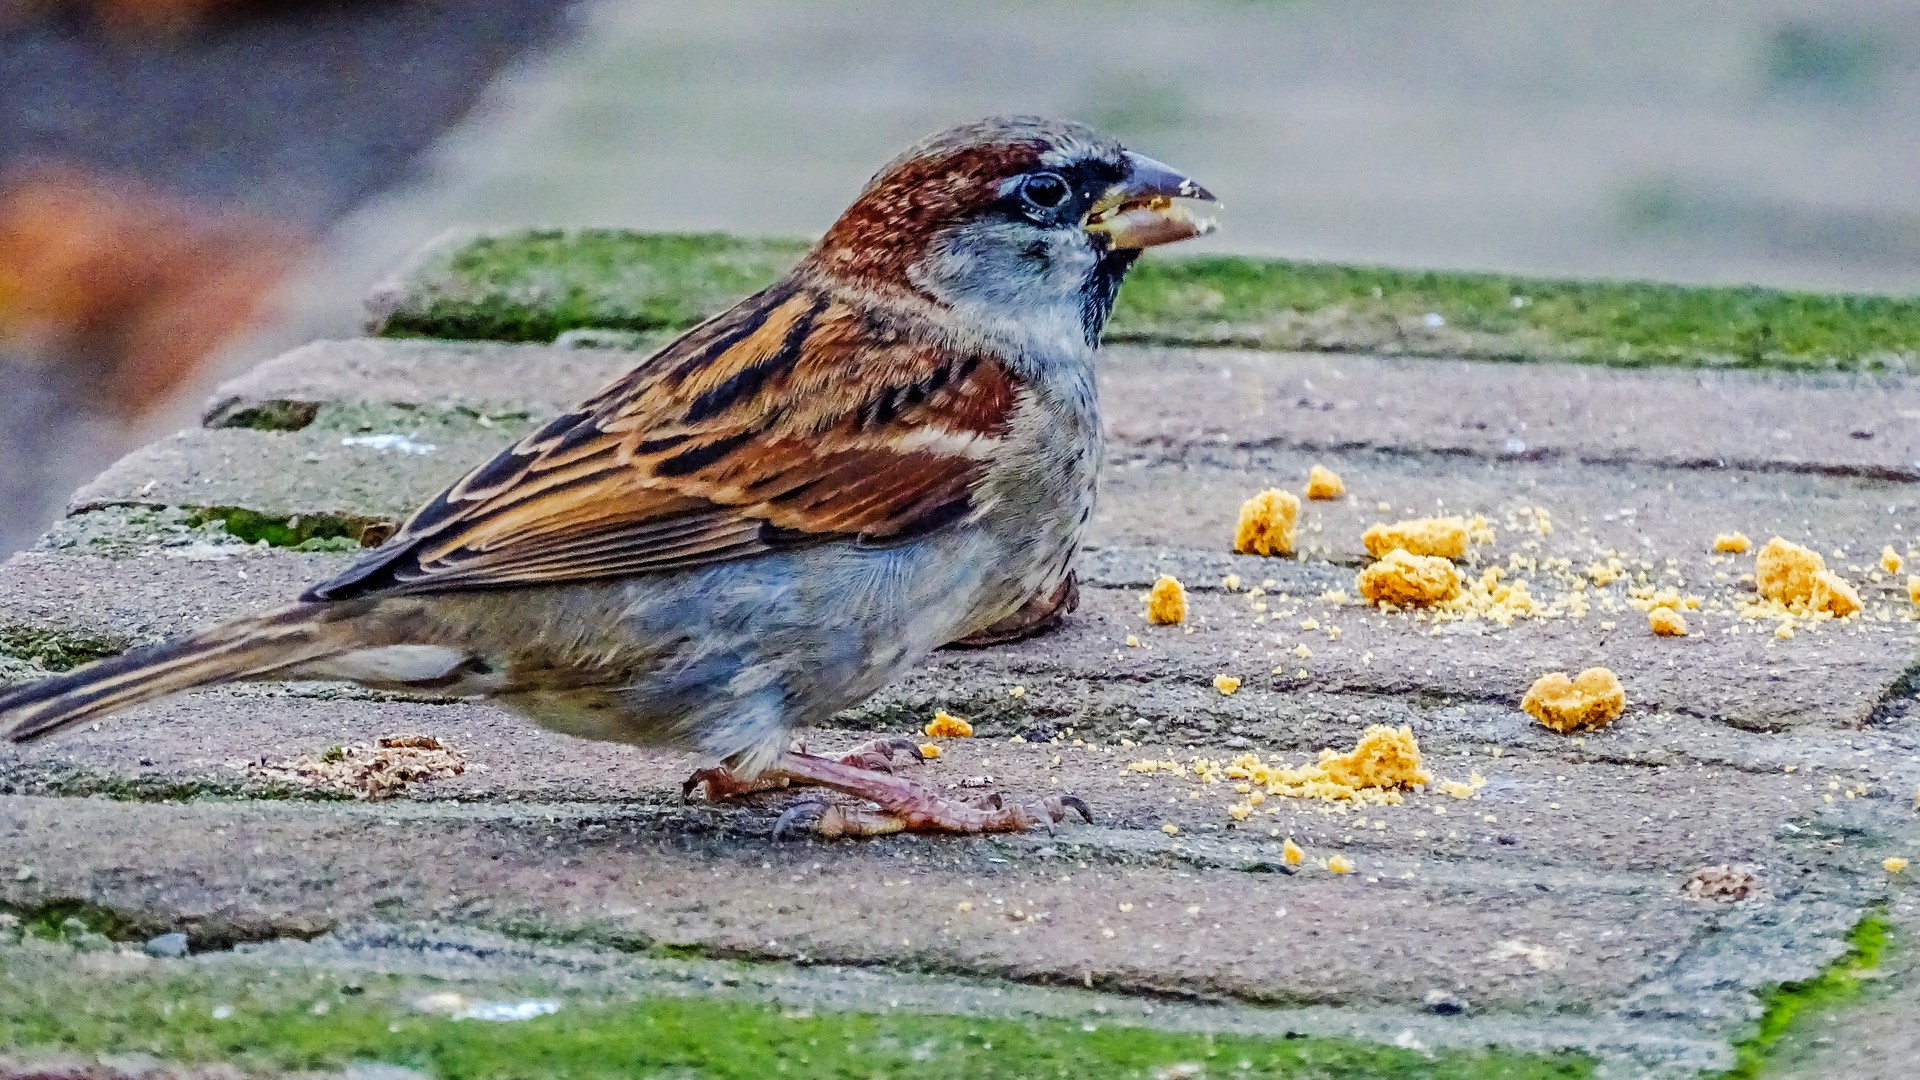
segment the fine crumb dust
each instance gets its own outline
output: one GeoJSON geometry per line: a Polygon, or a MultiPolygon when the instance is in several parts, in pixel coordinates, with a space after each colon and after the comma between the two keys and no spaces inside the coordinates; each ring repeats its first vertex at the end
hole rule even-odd
{"type": "Polygon", "coordinates": [[[259,776],[317,790],[330,791],[373,802],[403,793],[409,784],[450,778],[463,774],[466,768],[465,758],[430,736],[417,734],[382,736],[374,744],[356,743],[332,747],[320,753],[304,755],[282,763],[254,765],[252,771],[259,776]]]}
{"type": "Polygon", "coordinates": [[[1363,534],[1362,541],[1369,555],[1377,559],[1396,549],[1413,555],[1434,556],[1454,560],[1464,559],[1468,553],[1469,523],[1462,517],[1430,517],[1371,525],[1363,534]]]}
{"type": "Polygon", "coordinates": [[[1305,493],[1308,500],[1335,500],[1342,497],[1346,490],[1344,482],[1340,476],[1324,466],[1317,463],[1311,466],[1305,493]]]}
{"type": "Polygon", "coordinates": [[[1184,586],[1172,575],[1161,575],[1148,593],[1146,617],[1150,622],[1165,625],[1178,625],[1185,621],[1187,614],[1187,601],[1184,586]]]}
{"type": "Polygon", "coordinates": [[[1234,550],[1239,553],[1267,556],[1291,556],[1294,551],[1296,523],[1300,506],[1300,499],[1292,493],[1270,487],[1249,499],[1241,506],[1235,535],[1234,550]]]}
{"type": "Polygon", "coordinates": [[[1597,728],[1610,723],[1621,715],[1627,703],[1624,688],[1617,676],[1608,668],[1596,667],[1587,669],[1571,679],[1563,672],[1550,673],[1537,679],[1523,698],[1522,708],[1545,726],[1562,733],[1585,728],[1597,728]]]}
{"type": "Polygon", "coordinates": [[[1450,600],[1459,594],[1462,582],[1461,574],[1451,561],[1443,557],[1413,554],[1397,548],[1386,553],[1384,557],[1360,571],[1356,578],[1356,587],[1361,596],[1371,603],[1401,607],[1424,607],[1450,600]]]}

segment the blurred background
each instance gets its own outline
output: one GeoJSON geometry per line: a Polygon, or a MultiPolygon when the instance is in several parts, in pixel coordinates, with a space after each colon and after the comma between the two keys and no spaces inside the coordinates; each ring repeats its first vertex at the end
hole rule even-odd
{"type": "Polygon", "coordinates": [[[66,493],[124,450],[188,422],[218,378],[307,339],[355,334],[368,285],[448,226],[589,224],[811,236],[823,230],[875,167],[925,131],[993,111],[1076,115],[1194,173],[1225,199],[1224,227],[1211,249],[1338,261],[1896,292],[1920,289],[1920,13],[1911,0],[1672,0],[1330,3],[1325,0],[777,2],[773,0],[366,0],[0,0],[0,554],[31,540],[56,514],[66,493]]]}

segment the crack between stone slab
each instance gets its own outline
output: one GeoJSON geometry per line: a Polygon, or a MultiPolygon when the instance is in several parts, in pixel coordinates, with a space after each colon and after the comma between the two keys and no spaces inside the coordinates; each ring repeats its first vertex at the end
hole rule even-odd
{"type": "Polygon", "coordinates": [[[1500,462],[1565,463],[1598,467],[1637,467],[1683,471],[1740,472],[1758,475],[1806,475],[1877,480],[1896,483],[1920,483],[1920,467],[1790,461],[1735,457],[1645,457],[1628,454],[1596,454],[1545,447],[1533,448],[1518,453],[1492,452],[1466,447],[1422,447],[1358,440],[1247,439],[1219,441],[1179,440],[1163,437],[1133,438],[1110,437],[1109,446],[1167,451],[1166,460],[1179,460],[1191,451],[1203,456],[1210,451],[1338,453],[1376,453],[1398,457],[1443,459],[1458,458],[1500,462]]]}

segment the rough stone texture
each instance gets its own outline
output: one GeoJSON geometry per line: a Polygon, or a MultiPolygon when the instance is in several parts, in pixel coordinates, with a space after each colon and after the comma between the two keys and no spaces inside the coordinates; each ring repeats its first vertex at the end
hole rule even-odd
{"type": "MultiPolygon", "coordinates": [[[[1504,413],[1490,367],[1116,349],[1104,374],[1115,440],[1078,611],[1058,633],[1004,648],[943,654],[807,739],[824,748],[918,729],[937,707],[969,715],[977,729],[915,775],[958,796],[1075,791],[1096,807],[1100,824],[1012,838],[773,844],[765,833],[801,792],[770,793],[733,806],[680,803],[688,756],[554,736],[484,704],[409,699],[310,684],[234,687],[183,696],[0,757],[0,872],[1,904],[84,897],[136,921],[216,940],[313,933],[377,918],[573,934],[588,942],[677,944],[729,956],[904,968],[1143,994],[1331,1010],[1330,1031],[1373,1009],[1417,1010],[1435,989],[1467,1002],[1461,1030],[1512,1043],[1528,1025],[1647,1068],[1712,1066],[1754,1018],[1757,987],[1811,975],[1843,950],[1846,929],[1888,894],[1881,858],[1920,849],[1910,796],[1920,778],[1914,612],[1873,562],[1883,544],[1910,545],[1920,494],[1885,449],[1911,429],[1907,386],[1776,384],[1744,377],[1529,370],[1504,413]],[[1368,523],[1433,512],[1485,514],[1498,536],[1467,570],[1499,564],[1548,604],[1592,561],[1624,557],[1622,581],[1585,590],[1586,618],[1439,622],[1327,598],[1351,587],[1368,523]],[[1272,753],[1297,763],[1375,723],[1412,726],[1437,780],[1486,779],[1474,799],[1415,793],[1402,805],[1354,810],[1274,798],[1237,822],[1231,786],[1122,771],[1127,762],[1272,753]],[[1871,617],[1776,639],[1772,621],[1738,618],[1752,558],[1715,559],[1709,538],[1730,528],[1811,542],[1864,591],[1871,617]],[[289,787],[260,768],[339,745],[418,731],[462,754],[468,771],[378,804],[343,803],[289,787]],[[1615,726],[1574,739],[1545,731],[1514,706],[1534,675],[1599,663],[1621,674],[1633,705],[1615,726]],[[1299,558],[1261,559],[1227,551],[1239,501],[1269,484],[1297,489],[1314,461],[1341,472],[1351,495],[1304,508],[1299,558]],[[1770,415],[1791,434],[1743,455],[1733,432],[1694,425],[1651,445],[1633,425],[1678,400],[1689,412],[1770,415]],[[1703,596],[1692,637],[1656,639],[1627,594],[1641,584],[1703,596]],[[1731,906],[1682,898],[1689,873],[1719,862],[1760,866],[1760,896],[1731,906]],[[1139,592],[1163,572],[1192,587],[1187,626],[1148,626],[1139,592]],[[1308,864],[1288,874],[1279,847],[1290,836],[1308,850],[1308,864]],[[1832,417],[1869,416],[1875,437],[1855,440],[1832,417]],[[1530,447],[1510,454],[1504,441],[1523,422],[1530,447]],[[1356,863],[1347,877],[1323,868],[1334,852],[1356,863]],[[1352,388],[1298,405],[1323,382],[1352,388]],[[1820,408],[1778,404],[1803,390],[1820,408]]],[[[0,643],[63,641],[118,648],[282,602],[353,556],[244,545],[139,507],[239,508],[267,515],[391,521],[519,429],[633,363],[633,353],[413,343],[323,343],[273,363],[224,389],[215,422],[291,417],[286,430],[203,428],[141,450],[83,489],[60,530],[0,568],[0,643]],[[436,447],[425,455],[341,445],[343,437],[392,432],[436,447]]]]}

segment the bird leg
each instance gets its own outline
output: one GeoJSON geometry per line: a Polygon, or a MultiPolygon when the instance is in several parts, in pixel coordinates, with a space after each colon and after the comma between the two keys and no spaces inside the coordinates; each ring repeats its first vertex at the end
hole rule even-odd
{"type": "MultiPolygon", "coordinates": [[[[725,764],[697,770],[683,782],[682,798],[690,798],[695,789],[705,785],[707,800],[716,802],[770,790],[778,790],[811,782],[781,773],[777,767],[750,778],[742,778],[725,764]]],[[[840,764],[881,773],[891,772],[896,757],[922,762],[924,756],[915,740],[902,737],[875,738],[860,744],[836,759],[840,764]]],[[[814,756],[806,753],[803,742],[797,740],[788,755],[814,756]]]]}
{"type": "Polygon", "coordinates": [[[773,829],[776,838],[807,829],[823,837],[883,835],[903,831],[972,833],[1021,831],[1062,821],[1071,808],[1091,823],[1092,815],[1084,802],[1073,796],[1051,796],[1032,804],[1003,805],[997,795],[970,804],[956,803],[902,778],[811,755],[785,753],[770,770],[794,781],[828,788],[874,803],[876,808],[852,807],[830,802],[806,802],[783,813],[773,829]]]}

